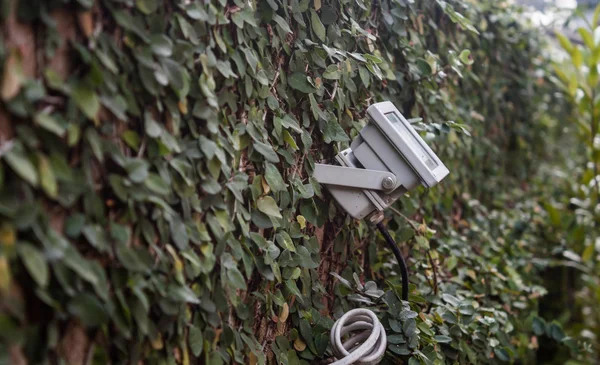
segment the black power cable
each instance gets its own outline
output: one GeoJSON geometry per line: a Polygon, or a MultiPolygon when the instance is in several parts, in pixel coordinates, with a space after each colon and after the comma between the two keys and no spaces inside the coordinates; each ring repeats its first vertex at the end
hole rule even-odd
{"type": "Polygon", "coordinates": [[[396,243],[387,230],[382,222],[375,224],[383,236],[388,246],[392,251],[398,262],[400,268],[402,280],[402,300],[408,301],[409,291],[408,269],[405,261],[396,243]]]}

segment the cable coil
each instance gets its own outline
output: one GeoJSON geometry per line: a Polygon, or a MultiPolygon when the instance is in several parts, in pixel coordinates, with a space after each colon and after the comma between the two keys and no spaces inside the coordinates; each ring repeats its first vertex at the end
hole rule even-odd
{"type": "Polygon", "coordinates": [[[385,330],[383,326],[373,311],[361,308],[354,309],[346,313],[334,323],[333,327],[330,334],[330,342],[335,356],[338,360],[329,365],[348,365],[352,364],[367,365],[374,365],[379,363],[383,357],[387,346],[387,338],[385,330]],[[361,331],[350,336],[349,339],[342,343],[342,337],[349,333],[361,331]]]}
{"type": "MultiPolygon", "coordinates": [[[[329,365],[348,365],[352,364],[365,365],[376,365],[381,361],[385,353],[387,342],[387,336],[384,328],[373,311],[366,309],[353,309],[345,314],[335,322],[330,334],[330,341],[334,355],[338,360],[329,365]],[[342,344],[342,338],[348,333],[363,330],[362,332],[353,335],[342,344]]],[[[396,243],[382,223],[379,221],[376,225],[396,258],[400,269],[402,281],[402,301],[408,301],[409,291],[408,269],[405,261],[396,243]]]]}

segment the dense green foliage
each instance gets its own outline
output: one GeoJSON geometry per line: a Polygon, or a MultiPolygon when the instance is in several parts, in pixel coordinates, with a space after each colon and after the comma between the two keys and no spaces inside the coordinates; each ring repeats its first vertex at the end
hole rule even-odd
{"type": "MultiPolygon", "coordinates": [[[[590,362],[592,350],[576,338],[580,327],[565,335],[560,322],[538,317],[539,300],[545,295],[544,270],[561,264],[566,242],[595,247],[584,231],[594,232],[593,222],[564,221],[557,210],[572,196],[589,193],[590,171],[583,169],[581,184],[563,196],[542,184],[548,175],[539,162],[555,155],[544,139],[554,135],[557,115],[570,115],[550,78],[539,35],[516,20],[516,9],[501,1],[318,0],[212,1],[77,1],[3,2],[3,24],[6,35],[1,48],[3,70],[0,118],[0,362],[57,363],[197,363],[317,363],[329,357],[328,330],[342,312],[358,305],[376,310],[387,330],[389,346],[385,362],[409,364],[535,362],[538,344],[550,344],[564,355],[590,362]],[[402,304],[395,264],[371,226],[345,216],[310,176],[316,160],[330,160],[366,123],[364,112],[371,102],[391,99],[424,135],[451,170],[449,179],[431,191],[422,189],[403,198],[385,219],[409,259],[411,275],[410,302],[402,304]]],[[[587,288],[598,288],[598,264],[588,263],[587,288]]],[[[580,305],[589,307],[591,299],[583,294],[580,305]]],[[[599,214],[592,209],[580,218],[599,214]]]]}
{"type": "MultiPolygon", "coordinates": [[[[558,40],[567,57],[554,64],[555,81],[571,107],[562,120],[556,120],[558,132],[563,132],[557,140],[560,144],[574,146],[565,151],[555,150],[563,161],[564,171],[569,171],[568,175],[563,174],[554,167],[547,174],[553,181],[551,188],[547,186],[545,195],[549,197],[545,207],[549,215],[545,239],[549,242],[555,256],[564,261],[558,268],[562,277],[561,286],[567,290],[555,290],[557,301],[546,306],[545,312],[554,313],[564,324],[566,330],[580,334],[589,344],[585,356],[579,356],[580,363],[595,363],[600,355],[597,344],[600,337],[600,312],[598,305],[600,298],[600,267],[598,263],[600,250],[598,227],[600,220],[600,176],[598,172],[600,160],[600,141],[597,134],[600,129],[599,76],[598,64],[600,60],[600,29],[597,25],[600,18],[600,5],[589,18],[581,17],[584,26],[577,29],[581,40],[580,44],[573,44],[564,36],[557,34],[558,40]]],[[[555,363],[564,362],[569,358],[567,353],[554,354],[555,363]]],[[[580,17],[580,9],[573,14],[580,17]]]]}

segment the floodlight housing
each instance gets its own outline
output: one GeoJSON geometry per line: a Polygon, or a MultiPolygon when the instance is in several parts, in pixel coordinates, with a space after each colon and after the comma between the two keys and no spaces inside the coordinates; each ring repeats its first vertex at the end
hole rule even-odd
{"type": "Polygon", "coordinates": [[[325,185],[341,207],[356,219],[362,219],[375,212],[384,210],[405,193],[420,185],[430,188],[442,181],[450,172],[447,168],[411,125],[390,101],[372,104],[367,110],[369,122],[351,143],[350,148],[341,151],[336,157],[337,165],[315,164],[314,176],[319,182],[325,185]]]}

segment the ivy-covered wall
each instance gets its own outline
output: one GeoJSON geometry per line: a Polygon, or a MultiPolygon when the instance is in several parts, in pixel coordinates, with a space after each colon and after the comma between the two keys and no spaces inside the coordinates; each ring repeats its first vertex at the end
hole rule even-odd
{"type": "Polygon", "coordinates": [[[536,317],[537,299],[546,292],[532,276],[531,256],[522,243],[535,233],[522,228],[523,214],[542,214],[534,206],[518,205],[519,195],[497,196],[492,187],[518,187],[520,175],[530,173],[533,150],[531,123],[540,103],[534,102],[543,77],[535,74],[540,49],[535,33],[527,34],[504,2],[377,0],[341,0],[187,1],[129,0],[2,1],[0,151],[0,362],[16,364],[126,364],[255,363],[316,364],[330,357],[327,332],[336,318],[355,305],[376,309],[389,333],[387,363],[491,363],[535,358],[535,334],[576,346],[559,328],[536,317]],[[364,112],[372,102],[391,99],[426,137],[451,170],[451,176],[441,187],[408,195],[389,212],[387,221],[409,260],[411,275],[410,304],[399,301],[400,284],[392,258],[370,226],[346,217],[311,176],[315,161],[332,159],[366,123],[364,112]],[[521,163],[508,156],[505,151],[524,157],[521,163]],[[495,211],[506,204],[517,208],[495,211]]]}

